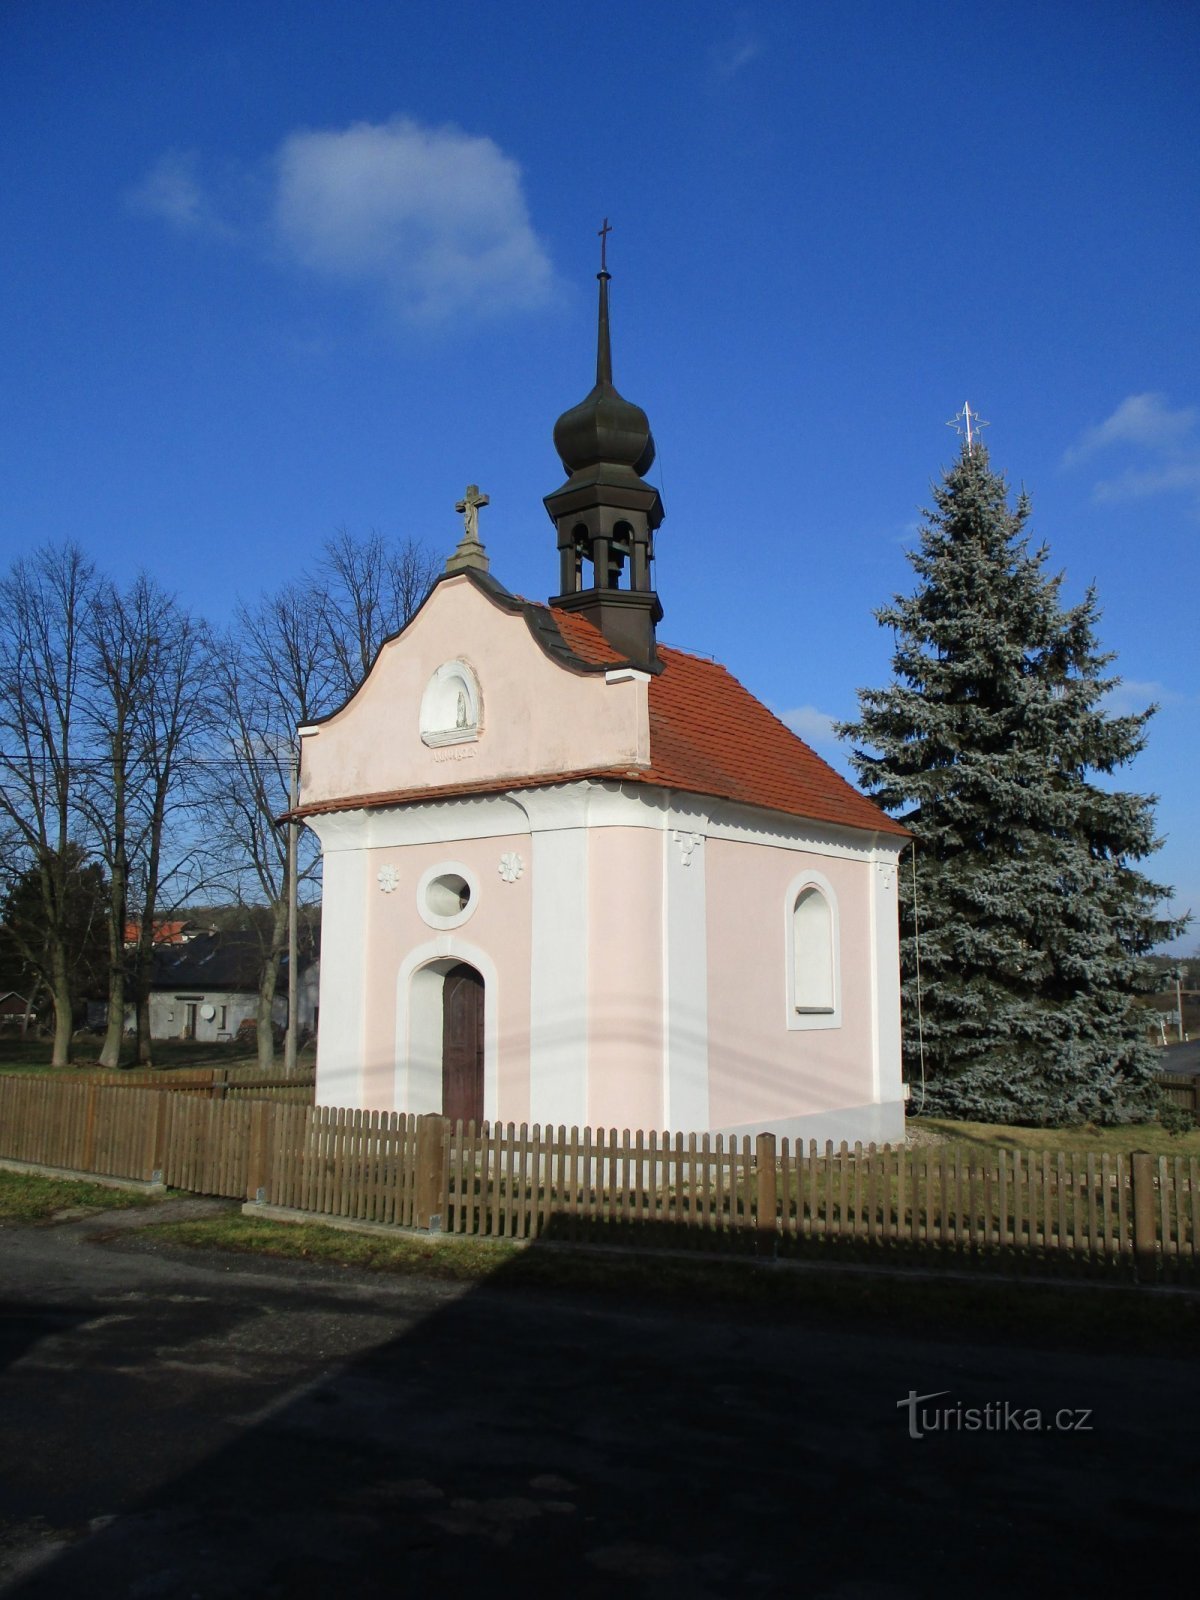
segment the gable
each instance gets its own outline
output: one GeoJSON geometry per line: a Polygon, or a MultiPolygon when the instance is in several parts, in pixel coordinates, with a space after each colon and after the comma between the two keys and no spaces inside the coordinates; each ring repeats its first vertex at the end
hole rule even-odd
{"type": "Polygon", "coordinates": [[[417,799],[469,788],[502,788],[508,782],[555,781],[567,774],[597,770],[636,771],[650,758],[647,675],[618,670],[622,659],[593,629],[581,652],[572,648],[571,628],[558,629],[545,608],[527,606],[496,586],[463,572],[442,580],[406,628],[383,645],[366,679],[347,704],[323,721],[301,730],[300,812],[381,801],[399,795],[417,799]]]}

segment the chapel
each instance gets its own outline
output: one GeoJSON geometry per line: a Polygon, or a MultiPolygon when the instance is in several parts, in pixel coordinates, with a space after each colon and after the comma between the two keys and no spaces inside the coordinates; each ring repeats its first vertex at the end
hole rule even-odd
{"type": "Polygon", "coordinates": [[[298,815],[320,838],[324,872],[317,1103],[448,1116],[454,1120],[882,1141],[903,1137],[896,863],[909,836],[777,719],[719,663],[657,642],[663,607],[654,586],[654,543],[665,513],[659,491],[645,479],[656,452],[647,414],[613,387],[608,270],[601,264],[595,386],[554,425],[554,442],[566,479],[543,501],[555,531],[558,592],[543,604],[512,595],[492,572],[477,526],[486,497],[472,484],[460,503],[464,536],[420,610],[379,652],[363,684],[340,710],[302,729],[298,815]]]}

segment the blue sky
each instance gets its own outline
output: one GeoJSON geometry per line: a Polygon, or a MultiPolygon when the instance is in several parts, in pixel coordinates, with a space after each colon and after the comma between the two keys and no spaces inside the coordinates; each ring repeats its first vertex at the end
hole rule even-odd
{"type": "Polygon", "coordinates": [[[1200,10],[1179,0],[964,4],[531,3],[103,0],[10,0],[0,13],[5,290],[0,303],[0,561],[47,540],[75,539],[118,577],[145,567],[213,620],[310,563],[337,527],[419,538],[448,553],[458,537],[453,506],[470,480],[492,495],[480,525],[498,576],[516,591],[543,598],[557,587],[553,532],[540,501],[561,479],[550,428],[592,384],[597,226],[609,215],[616,384],[650,413],[667,516],[657,545],[665,640],[715,655],[836,761],[827,721],[854,714],[856,686],[886,682],[890,642],[871,610],[912,583],[904,553],[956,437],[944,424],[968,400],[987,420],[992,461],[1033,496],[1033,538],[1047,541],[1070,602],[1096,582],[1127,705],[1162,704],[1127,786],[1158,793],[1165,846],[1151,868],[1200,913],[1200,677],[1195,623],[1200,523],[1200,94],[1200,10]]]}

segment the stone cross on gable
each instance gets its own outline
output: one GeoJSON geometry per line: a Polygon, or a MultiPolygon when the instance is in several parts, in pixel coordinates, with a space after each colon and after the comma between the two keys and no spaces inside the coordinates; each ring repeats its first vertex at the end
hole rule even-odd
{"type": "Polygon", "coordinates": [[[478,509],[491,503],[488,494],[481,494],[477,485],[469,484],[462,500],[456,503],[455,510],[464,516],[465,540],[478,543],[478,509]]]}
{"type": "Polygon", "coordinates": [[[455,509],[463,517],[464,525],[463,537],[455,551],[446,564],[445,571],[449,573],[471,568],[485,572],[489,570],[489,561],[483,546],[478,537],[478,510],[490,503],[490,497],[480,491],[477,485],[469,484],[462,499],[456,502],[455,509]]]}

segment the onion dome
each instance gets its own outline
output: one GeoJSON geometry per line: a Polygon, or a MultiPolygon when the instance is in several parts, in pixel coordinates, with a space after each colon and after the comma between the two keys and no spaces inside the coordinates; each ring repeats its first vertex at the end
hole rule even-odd
{"type": "Polygon", "coordinates": [[[608,303],[609,272],[600,272],[600,294],[596,384],[584,400],[560,416],[554,427],[554,446],[568,474],[573,474],[601,464],[628,467],[640,478],[649,470],[656,454],[647,414],[637,405],[623,398],[613,385],[608,303]]]}

